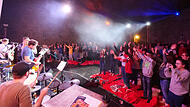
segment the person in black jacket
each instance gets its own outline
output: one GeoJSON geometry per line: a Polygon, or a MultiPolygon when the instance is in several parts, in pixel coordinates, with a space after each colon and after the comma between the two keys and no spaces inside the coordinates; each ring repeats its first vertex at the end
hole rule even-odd
{"type": "Polygon", "coordinates": [[[163,100],[167,106],[169,102],[168,100],[168,96],[169,86],[171,78],[171,69],[168,68],[175,63],[174,56],[168,55],[167,57],[166,54],[166,49],[163,49],[163,62],[160,67],[160,73],[159,71],[160,80],[160,84],[163,95],[163,100]]]}

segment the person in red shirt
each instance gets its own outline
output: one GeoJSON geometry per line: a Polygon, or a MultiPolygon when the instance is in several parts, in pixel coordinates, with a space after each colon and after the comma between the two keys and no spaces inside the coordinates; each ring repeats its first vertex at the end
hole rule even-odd
{"type": "Polygon", "coordinates": [[[124,51],[123,52],[121,56],[116,56],[114,52],[114,51],[111,52],[114,54],[114,58],[120,61],[121,61],[122,64],[121,69],[123,80],[125,84],[124,89],[127,85],[128,89],[130,89],[130,86],[129,81],[131,76],[130,76],[132,73],[132,61],[130,57],[126,54],[128,52],[124,51]]]}

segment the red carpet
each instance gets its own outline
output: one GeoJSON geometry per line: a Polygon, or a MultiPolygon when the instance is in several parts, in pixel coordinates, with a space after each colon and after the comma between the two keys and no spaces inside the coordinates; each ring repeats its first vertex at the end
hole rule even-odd
{"type": "Polygon", "coordinates": [[[91,65],[99,65],[100,63],[98,60],[86,61],[80,64],[80,63],[76,61],[69,60],[67,61],[69,65],[80,65],[84,66],[91,65]]]}
{"type": "Polygon", "coordinates": [[[136,107],[155,107],[155,106],[157,107],[158,101],[158,96],[153,96],[152,101],[151,99],[150,103],[147,103],[147,100],[146,100],[139,98],[143,96],[143,91],[141,90],[136,90],[141,86],[132,85],[131,83],[131,89],[127,89],[127,87],[123,87],[124,85],[123,80],[118,78],[121,78],[121,76],[117,75],[113,75],[110,73],[106,73],[106,75],[100,74],[95,74],[90,77],[92,78],[96,78],[96,79],[103,88],[108,91],[123,99],[128,102],[132,104],[136,107]]]}
{"type": "Polygon", "coordinates": [[[79,63],[80,62],[69,60],[66,62],[70,65],[78,65],[79,63]]]}

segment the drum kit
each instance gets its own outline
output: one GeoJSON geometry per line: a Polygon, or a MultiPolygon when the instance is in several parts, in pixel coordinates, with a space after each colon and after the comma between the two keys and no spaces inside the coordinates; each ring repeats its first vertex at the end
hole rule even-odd
{"type": "MultiPolygon", "coordinates": [[[[36,86],[35,86],[31,88],[31,92],[33,100],[33,104],[34,103],[37,101],[38,97],[39,93],[40,95],[40,90],[44,87],[49,87],[50,91],[48,91],[48,95],[45,96],[42,102],[43,103],[47,101],[52,97],[58,94],[59,94],[59,92],[63,91],[68,88],[74,84],[80,85],[78,84],[80,84],[80,80],[74,79],[73,80],[63,79],[66,77],[64,77],[62,72],[61,71],[63,70],[59,70],[59,72],[57,72],[57,73],[53,78],[53,74],[49,72],[40,73],[39,71],[39,74],[33,73],[31,73],[31,76],[36,75],[34,79],[32,76],[32,80],[33,78],[35,82],[38,81],[36,86]],[[59,80],[57,77],[60,72],[61,74],[61,76],[59,80]],[[47,85],[48,84],[50,85],[47,85]]],[[[6,69],[10,69],[10,70],[9,72],[8,70],[8,74],[11,72],[12,68],[14,65],[15,64],[11,65],[9,62],[11,61],[7,60],[0,60],[0,65],[2,65],[2,67],[0,67],[0,81],[1,79],[0,83],[4,82],[11,79],[9,77],[8,75],[8,79],[6,78],[5,80],[6,75],[5,77],[5,72],[6,74],[7,72],[7,70],[3,70],[6,69]],[[10,64],[7,64],[8,63],[10,64]]],[[[30,78],[29,81],[30,83],[30,78]]],[[[26,80],[25,82],[27,82],[26,80]]]]}
{"type": "Polygon", "coordinates": [[[0,83],[7,81],[11,80],[10,79],[10,75],[9,77],[10,74],[9,73],[11,72],[12,68],[14,65],[11,65],[9,61],[7,60],[0,60],[0,83]]]}
{"type": "Polygon", "coordinates": [[[80,80],[76,79],[69,80],[65,80],[61,81],[60,79],[56,78],[54,80],[53,74],[48,72],[46,73],[42,73],[38,76],[37,80],[38,80],[40,85],[37,85],[31,89],[31,91],[33,99],[33,103],[35,103],[37,101],[38,97],[37,97],[38,95],[36,94],[40,94],[40,90],[44,87],[48,85],[46,84],[50,84],[48,86],[50,90],[48,93],[49,94],[45,96],[42,102],[43,103],[44,103],[49,100],[52,98],[50,97],[53,97],[66,89],[70,87],[74,84],[78,85],[80,84],[80,80]]]}
{"type": "Polygon", "coordinates": [[[0,61],[0,83],[7,81],[11,80],[10,79],[9,73],[12,71],[12,66],[13,68],[14,64],[10,64],[13,62],[14,58],[14,51],[15,49],[18,45],[18,43],[11,42],[13,43],[9,45],[6,45],[7,49],[5,53],[3,50],[0,54],[1,54],[0,61]]]}

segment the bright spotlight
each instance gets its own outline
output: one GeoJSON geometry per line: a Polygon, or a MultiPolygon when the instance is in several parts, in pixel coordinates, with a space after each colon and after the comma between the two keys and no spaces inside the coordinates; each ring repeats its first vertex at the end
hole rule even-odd
{"type": "Polygon", "coordinates": [[[178,12],[176,12],[175,15],[178,16],[181,14],[178,12]]]}
{"type": "Polygon", "coordinates": [[[135,39],[140,39],[140,36],[139,35],[135,35],[135,39]]]}
{"type": "Polygon", "coordinates": [[[149,22],[146,22],[146,25],[149,26],[151,25],[151,22],[147,21],[149,22]]]}
{"type": "Polygon", "coordinates": [[[110,25],[110,21],[106,20],[105,23],[108,27],[110,25]]]}
{"type": "Polygon", "coordinates": [[[65,13],[70,13],[71,11],[71,6],[67,4],[66,4],[62,7],[62,11],[65,13]]]}
{"type": "Polygon", "coordinates": [[[140,41],[140,35],[136,34],[134,37],[134,42],[136,42],[136,43],[140,41]]]}
{"type": "Polygon", "coordinates": [[[131,28],[131,24],[129,23],[127,24],[126,25],[127,28],[131,28]]]}

